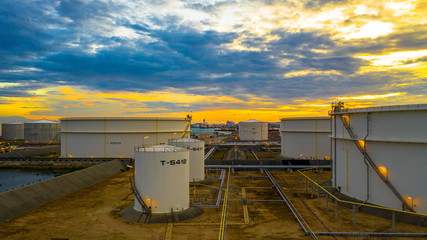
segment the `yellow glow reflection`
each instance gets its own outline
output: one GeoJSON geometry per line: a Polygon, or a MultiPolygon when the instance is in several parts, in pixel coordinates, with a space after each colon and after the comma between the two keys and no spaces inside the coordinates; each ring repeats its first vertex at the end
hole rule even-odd
{"type": "Polygon", "coordinates": [[[388,176],[388,172],[387,168],[383,166],[379,166],[378,169],[383,176],[387,178],[388,176]]]}
{"type": "Polygon", "coordinates": [[[358,140],[359,147],[360,146],[363,150],[365,147],[365,142],[362,140],[358,140]]]}

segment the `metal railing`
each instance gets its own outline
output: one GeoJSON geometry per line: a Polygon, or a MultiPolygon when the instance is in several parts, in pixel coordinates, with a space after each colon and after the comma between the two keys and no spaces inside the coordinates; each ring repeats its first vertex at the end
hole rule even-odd
{"type": "Polygon", "coordinates": [[[409,206],[409,204],[404,200],[402,196],[386,177],[382,174],[370,156],[365,150],[363,146],[362,147],[352,130],[349,124],[344,118],[342,114],[338,116],[340,116],[341,121],[355,144],[359,150],[364,156],[369,163],[381,179],[390,189],[406,208],[413,212],[413,207],[409,206]]]}
{"type": "MultiPolygon", "coordinates": [[[[332,193],[305,174],[304,175],[303,171],[313,170],[317,167],[312,167],[314,168],[309,168],[305,169],[297,170],[299,174],[305,178],[313,184],[319,189],[323,191],[332,198],[336,200],[337,202],[360,206],[364,206],[373,208],[386,210],[394,212],[399,212],[401,213],[413,215],[427,217],[427,214],[424,214],[406,211],[380,206],[365,203],[355,202],[344,200],[338,198],[333,194],[332,193]]],[[[319,191],[318,194],[320,193],[319,191]]]]}

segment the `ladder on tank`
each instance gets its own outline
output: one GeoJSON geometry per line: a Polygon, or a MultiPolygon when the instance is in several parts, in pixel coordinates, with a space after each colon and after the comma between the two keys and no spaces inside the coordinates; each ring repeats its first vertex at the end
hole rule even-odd
{"type": "Polygon", "coordinates": [[[357,139],[356,135],[353,132],[348,122],[344,119],[343,114],[339,114],[341,121],[346,129],[352,140],[355,144],[359,150],[364,156],[369,163],[381,179],[390,189],[406,208],[412,212],[414,212],[413,208],[409,206],[409,205],[404,199],[394,186],[391,183],[379,170],[377,166],[370,156],[365,150],[362,146],[357,139]]]}
{"type": "Polygon", "coordinates": [[[129,178],[131,186],[132,191],[134,194],[136,198],[144,210],[146,214],[151,214],[151,210],[150,207],[147,206],[143,200],[136,187],[132,180],[132,179],[129,175],[129,178]]]}

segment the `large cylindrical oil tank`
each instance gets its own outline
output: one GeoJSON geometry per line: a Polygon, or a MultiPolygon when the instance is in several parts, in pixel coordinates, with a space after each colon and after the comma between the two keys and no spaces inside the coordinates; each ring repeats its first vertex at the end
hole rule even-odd
{"type": "Polygon", "coordinates": [[[134,146],[145,145],[167,144],[169,139],[173,138],[188,137],[190,133],[190,120],[186,118],[146,118],[138,117],[132,118],[107,117],[103,118],[65,118],[61,119],[61,157],[103,157],[107,158],[116,157],[133,157],[134,153],[134,146]]]}
{"type": "MultiPolygon", "coordinates": [[[[151,213],[166,213],[182,211],[190,207],[189,196],[189,151],[183,148],[167,145],[154,145],[145,147],[137,147],[135,151],[135,185],[142,199],[147,206],[151,208],[151,213]]],[[[134,209],[143,213],[144,210],[136,197],[135,202],[134,209]]]]}
{"type": "Polygon", "coordinates": [[[3,123],[2,126],[2,140],[8,141],[15,140],[20,140],[24,139],[24,125],[25,124],[16,122],[14,123],[3,123]]]}
{"type": "Polygon", "coordinates": [[[427,181],[427,175],[425,171],[427,167],[427,103],[417,105],[404,105],[364,108],[348,109],[341,105],[335,106],[332,114],[332,145],[333,173],[332,177],[333,185],[339,188],[341,192],[358,199],[379,205],[401,210],[406,203],[406,209],[413,208],[416,212],[427,214],[427,189],[425,185],[427,181]],[[375,169],[371,162],[376,166],[375,169]]]}
{"type": "Polygon", "coordinates": [[[268,122],[264,122],[255,120],[251,120],[247,121],[244,121],[239,123],[239,137],[241,141],[259,141],[268,140],[268,122]]]}
{"type": "Polygon", "coordinates": [[[190,150],[189,167],[190,171],[189,176],[190,181],[193,182],[201,181],[205,179],[204,170],[204,141],[188,138],[184,138],[180,139],[173,139],[169,140],[169,145],[180,147],[190,150]]]}
{"type": "Polygon", "coordinates": [[[42,120],[38,120],[24,123],[24,138],[25,142],[34,143],[60,143],[60,122],[56,121],[42,120]]]}
{"type": "Polygon", "coordinates": [[[297,118],[285,118],[281,119],[281,127],[280,131],[281,135],[281,154],[286,157],[300,159],[319,159],[330,158],[330,141],[329,136],[331,132],[330,127],[330,117],[301,117],[297,118]]]}

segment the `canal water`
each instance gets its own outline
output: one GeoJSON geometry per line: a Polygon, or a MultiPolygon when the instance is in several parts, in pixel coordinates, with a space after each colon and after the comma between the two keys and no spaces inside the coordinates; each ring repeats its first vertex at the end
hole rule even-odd
{"type": "Polygon", "coordinates": [[[0,193],[14,189],[37,182],[54,177],[55,177],[55,173],[37,172],[20,171],[6,170],[0,170],[0,193]]]}

